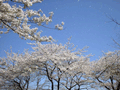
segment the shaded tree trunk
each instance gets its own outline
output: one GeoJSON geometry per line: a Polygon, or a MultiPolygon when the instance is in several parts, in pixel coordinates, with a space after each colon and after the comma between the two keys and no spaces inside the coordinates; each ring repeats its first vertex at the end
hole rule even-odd
{"type": "Polygon", "coordinates": [[[120,90],[120,81],[117,86],[117,90],[120,90]]]}
{"type": "Polygon", "coordinates": [[[60,77],[58,80],[57,90],[60,90],[60,77]]]}
{"type": "Polygon", "coordinates": [[[54,84],[52,80],[51,83],[51,90],[54,90],[54,84]]]}

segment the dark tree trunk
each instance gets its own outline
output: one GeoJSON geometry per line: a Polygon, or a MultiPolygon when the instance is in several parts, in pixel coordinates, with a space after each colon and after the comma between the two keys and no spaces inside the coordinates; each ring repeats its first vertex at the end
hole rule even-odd
{"type": "Polygon", "coordinates": [[[52,80],[51,83],[51,90],[54,90],[54,84],[52,80]]]}
{"type": "Polygon", "coordinates": [[[78,86],[78,90],[80,90],[80,86],[78,86]]]}
{"type": "Polygon", "coordinates": [[[60,90],[60,77],[58,80],[57,90],[60,90]]]}
{"type": "Polygon", "coordinates": [[[120,81],[117,86],[117,90],[120,90],[120,81]]]}

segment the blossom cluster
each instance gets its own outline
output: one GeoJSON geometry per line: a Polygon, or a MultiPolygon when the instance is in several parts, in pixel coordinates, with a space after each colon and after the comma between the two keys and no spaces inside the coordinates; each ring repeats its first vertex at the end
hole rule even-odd
{"type": "MultiPolygon", "coordinates": [[[[14,5],[9,4],[10,1],[8,0],[0,0],[0,23],[2,30],[3,28],[7,28],[7,30],[5,32],[1,30],[0,29],[0,34],[4,33],[8,33],[11,30],[18,34],[20,37],[21,38],[33,40],[41,42],[44,41],[51,41],[52,39],[52,38],[50,35],[49,37],[45,36],[42,37],[40,36],[41,32],[40,30],[39,32],[37,27],[31,28],[31,25],[33,23],[37,24],[38,26],[42,26],[43,23],[49,24],[49,22],[52,22],[52,17],[54,13],[52,12],[50,12],[48,17],[45,15],[41,9],[37,11],[36,10],[28,9],[26,8],[31,6],[35,3],[42,2],[42,0],[13,0],[12,2],[16,2],[16,4],[14,5]],[[23,7],[19,5],[18,7],[17,3],[23,4],[25,6],[23,7]],[[31,23],[31,24],[27,24],[30,23],[31,23]],[[5,1],[9,1],[7,2],[5,1]]],[[[61,25],[57,25],[56,29],[61,30],[63,29],[64,22],[63,24],[63,21],[61,25]]]]}

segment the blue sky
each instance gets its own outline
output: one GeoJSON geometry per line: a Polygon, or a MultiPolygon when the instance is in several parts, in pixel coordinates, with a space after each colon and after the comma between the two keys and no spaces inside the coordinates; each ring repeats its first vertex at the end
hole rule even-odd
{"type": "MultiPolygon", "coordinates": [[[[54,39],[58,40],[58,44],[59,43],[65,44],[67,42],[67,38],[71,37],[72,36],[71,42],[73,43],[81,49],[82,48],[85,46],[89,46],[88,51],[86,54],[93,53],[91,54],[96,55],[91,58],[91,60],[95,60],[99,58],[102,54],[102,51],[106,51],[104,52],[110,51],[117,50],[111,46],[114,46],[114,42],[110,39],[113,38],[119,41],[119,33],[120,27],[115,24],[116,23],[110,22],[109,23],[110,19],[106,17],[109,16],[110,16],[117,20],[119,23],[120,21],[120,1],[118,0],[45,0],[40,4],[36,4],[31,7],[31,8],[35,10],[42,9],[44,13],[48,16],[48,13],[52,11],[54,12],[53,21],[53,22],[46,26],[53,28],[54,28],[55,25],[60,23],[63,21],[65,22],[64,29],[65,30],[59,31],[53,29],[49,29],[41,27],[38,29],[43,31],[42,35],[44,36],[44,35],[48,36],[51,35],[54,39]]],[[[28,49],[28,47],[31,51],[31,46],[27,45],[27,42],[32,42],[29,40],[23,40],[19,38],[19,36],[11,31],[10,33],[6,34],[2,34],[0,40],[0,57],[4,57],[5,56],[5,52],[4,51],[10,50],[10,46],[12,46],[13,53],[14,52],[23,52],[24,49],[28,49]]],[[[34,27],[36,26],[31,26],[34,27]]]]}

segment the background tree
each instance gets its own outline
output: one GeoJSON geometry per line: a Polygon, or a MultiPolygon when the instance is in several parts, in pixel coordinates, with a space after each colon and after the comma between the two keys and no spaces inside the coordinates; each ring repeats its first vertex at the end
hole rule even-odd
{"type": "MultiPolygon", "coordinates": [[[[109,22],[113,22],[118,26],[120,26],[120,24],[117,20],[110,16],[106,15],[111,21],[109,22]]],[[[115,40],[113,37],[112,39],[115,44],[115,46],[114,47],[118,49],[120,49],[120,45],[119,40],[115,40]]],[[[117,34],[119,35],[119,31],[117,34]]]]}
{"type": "Polygon", "coordinates": [[[93,63],[92,67],[92,71],[90,71],[94,73],[91,73],[91,77],[93,78],[93,82],[95,83],[95,87],[96,87],[98,86],[103,87],[107,90],[119,90],[120,88],[120,51],[111,52],[109,51],[108,53],[104,53],[104,56],[99,59],[98,61],[92,62],[93,63]]]}
{"type": "Polygon", "coordinates": [[[65,87],[67,88],[65,89],[71,90],[77,88],[77,90],[87,89],[85,90],[87,90],[88,86],[89,86],[88,82],[88,78],[86,76],[86,72],[88,72],[89,64],[90,66],[89,57],[92,55],[88,55],[84,56],[80,55],[80,58],[76,60],[72,61],[74,60],[71,61],[70,59],[67,63],[68,63],[67,69],[64,74],[64,78],[63,76],[61,84],[65,87]],[[85,85],[85,89],[84,87],[85,85]]]}

